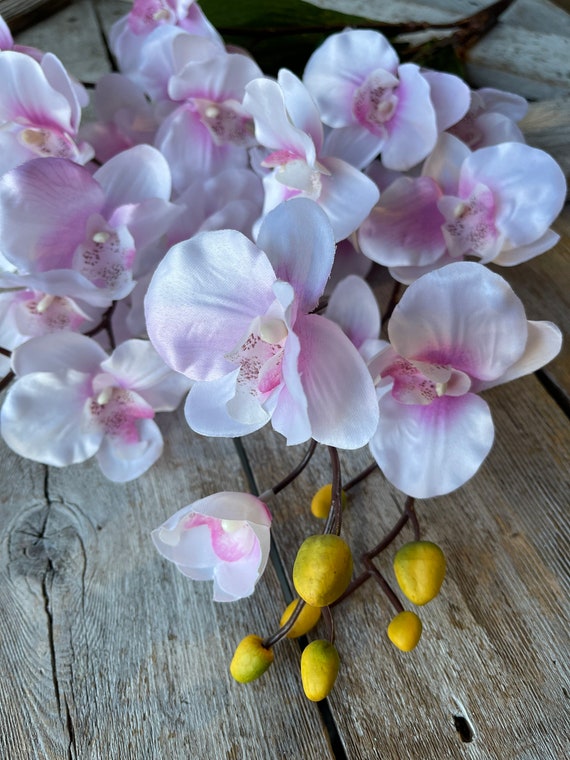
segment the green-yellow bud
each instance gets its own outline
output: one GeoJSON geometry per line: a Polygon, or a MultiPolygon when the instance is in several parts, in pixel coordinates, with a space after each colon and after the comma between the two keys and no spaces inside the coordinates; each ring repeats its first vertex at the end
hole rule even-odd
{"type": "Polygon", "coordinates": [[[292,577],[297,594],[309,604],[314,607],[322,607],[330,605],[343,594],[349,583],[352,575],[353,563],[350,547],[342,538],[333,534],[321,534],[307,537],[300,547],[295,560],[292,577]]]}
{"type": "Polygon", "coordinates": [[[399,549],[394,558],[393,566],[397,581],[402,591],[413,604],[420,606],[432,600],[439,592],[445,576],[446,568],[445,557],[440,547],[430,541],[415,541],[406,544],[399,549]]]}
{"type": "Polygon", "coordinates": [[[338,673],[340,662],[337,650],[329,641],[321,639],[311,642],[304,650],[301,657],[301,675],[304,692],[308,699],[315,702],[323,699],[329,694],[333,687],[338,673]]]}
{"type": "Polygon", "coordinates": [[[413,611],[403,611],[395,616],[390,623],[387,630],[388,637],[395,646],[404,652],[408,652],[414,649],[419,642],[422,632],[422,623],[418,616],[413,611]]]}
{"type": "Polygon", "coordinates": [[[272,649],[263,647],[261,637],[252,634],[247,636],[240,642],[235,651],[230,666],[230,672],[234,679],[241,683],[247,683],[260,677],[269,667],[274,659],[274,654],[272,649]]]}
{"type": "MultiPolygon", "coordinates": [[[[319,489],[315,494],[311,502],[311,512],[316,517],[326,519],[330,511],[332,500],[332,484],[326,484],[319,489]]],[[[345,491],[341,491],[341,498],[342,508],[344,509],[348,501],[348,497],[345,491]]]]}

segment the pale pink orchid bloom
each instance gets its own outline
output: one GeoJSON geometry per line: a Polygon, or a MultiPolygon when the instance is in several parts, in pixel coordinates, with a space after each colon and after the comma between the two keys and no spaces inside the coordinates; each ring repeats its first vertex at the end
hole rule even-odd
{"type": "Polygon", "coordinates": [[[460,120],[468,110],[470,99],[469,87],[456,76],[439,72],[422,70],[415,64],[400,64],[397,53],[384,36],[374,30],[347,30],[329,37],[310,57],[302,79],[318,106],[323,122],[334,129],[327,137],[326,148],[329,154],[341,157],[359,168],[365,168],[379,153],[386,168],[405,171],[420,163],[434,148],[438,133],[460,120]]]}
{"type": "MultiPolygon", "coordinates": [[[[169,227],[166,236],[170,245],[186,240],[201,231],[227,229],[237,230],[252,239],[252,228],[261,211],[263,192],[260,178],[250,169],[227,169],[212,178],[195,182],[176,200],[176,204],[185,210],[169,227]]],[[[154,265],[148,273],[138,279],[134,288],[128,296],[117,303],[112,319],[113,331],[118,341],[136,337],[146,336],[146,325],[143,304],[147,289],[155,269],[164,256],[163,252],[157,250],[158,254],[154,265]]],[[[371,262],[363,256],[366,261],[371,262]]]]}
{"type": "Polygon", "coordinates": [[[180,37],[187,38],[190,45],[199,37],[211,42],[218,50],[223,50],[223,40],[202,12],[198,4],[190,0],[173,1],[169,0],[135,0],[132,10],[113,24],[110,33],[110,47],[117,61],[119,70],[141,86],[153,100],[165,98],[168,79],[177,69],[173,52],[173,43],[180,37]]]}
{"type": "MultiPolygon", "coordinates": [[[[102,316],[102,309],[79,303],[69,297],[61,297],[26,289],[11,289],[0,293],[0,346],[10,351],[31,338],[64,330],[77,331],[87,330],[97,324],[96,320],[102,316]]],[[[4,280],[0,275],[0,286],[4,280]]]]}
{"type": "Polygon", "coordinates": [[[248,149],[255,144],[252,118],[242,105],[242,101],[247,83],[262,76],[262,72],[254,61],[247,56],[216,50],[214,54],[202,60],[192,57],[177,73],[170,77],[168,85],[168,97],[177,105],[162,122],[157,132],[154,144],[165,157],[170,166],[175,190],[180,194],[192,183],[201,179],[209,179],[224,169],[249,167],[248,149]]]}
{"type": "Polygon", "coordinates": [[[86,106],[89,99],[84,88],[70,78],[60,60],[51,53],[44,54],[39,62],[25,53],[8,50],[0,52],[0,80],[2,84],[2,97],[0,101],[0,173],[4,173],[14,167],[34,158],[47,156],[65,158],[80,164],[86,164],[94,155],[92,146],[77,139],[82,107],[86,106]]]}
{"type": "Polygon", "coordinates": [[[29,340],[14,351],[11,362],[17,378],[9,389],[1,410],[0,429],[5,442],[21,456],[49,465],[60,467],[82,462],[95,456],[105,476],[114,482],[125,482],[140,476],[159,458],[163,447],[162,436],[154,418],[156,412],[174,410],[187,390],[189,383],[184,377],[166,367],[148,341],[131,340],[118,346],[110,357],[93,339],[71,332],[60,332],[29,340]]]}
{"type": "Polygon", "coordinates": [[[116,73],[111,73],[101,77],[97,83],[92,99],[97,119],[80,127],[79,135],[94,148],[96,159],[102,164],[120,152],[139,144],[152,144],[159,122],[152,105],[147,99],[143,90],[134,82],[126,76],[116,73]]]}
{"type": "Polygon", "coordinates": [[[556,356],[561,346],[561,333],[554,323],[527,321],[523,304],[503,278],[474,262],[457,262],[425,275],[409,287],[396,307],[388,325],[389,344],[368,364],[377,384],[380,416],[378,428],[369,445],[375,459],[389,481],[405,493],[418,498],[427,498],[448,493],[458,488],[474,475],[491,449],[495,434],[489,405],[477,394],[481,391],[537,370],[556,356]]]}
{"type": "Polygon", "coordinates": [[[183,574],[197,581],[213,580],[213,601],[224,602],[235,601],[251,595],[266,566],[269,557],[271,516],[267,507],[260,499],[248,493],[232,492],[219,492],[198,500],[178,511],[163,524],[152,532],[152,538],[157,549],[165,558],[174,563],[183,574]]]}
{"type": "Polygon", "coordinates": [[[521,263],[552,248],[560,238],[550,227],[562,209],[566,195],[566,180],[560,167],[548,153],[519,142],[504,143],[472,151],[456,137],[443,133],[439,138],[435,150],[426,161],[419,177],[400,177],[385,189],[378,203],[358,232],[358,242],[363,253],[374,261],[389,267],[391,274],[399,281],[409,283],[426,272],[470,255],[482,261],[509,267],[521,263]]]}
{"type": "Polygon", "coordinates": [[[334,241],[331,226],[321,208],[309,199],[295,198],[280,205],[265,217],[255,244],[236,230],[207,231],[173,247],[157,269],[146,296],[145,309],[149,337],[167,364],[194,381],[184,409],[190,427],[201,434],[217,436],[238,436],[259,429],[268,422],[293,445],[312,438],[323,443],[349,449],[366,445],[376,425],[377,406],[372,381],[363,358],[338,326],[326,318],[310,312],[316,307],[330,273],[334,255],[334,241]]]}
{"type": "Polygon", "coordinates": [[[466,143],[472,150],[506,142],[525,142],[524,136],[517,124],[525,115],[528,110],[528,102],[522,96],[493,88],[482,88],[471,92],[471,101],[469,109],[463,118],[458,122],[450,127],[448,131],[466,143]]]}
{"type": "Polygon", "coordinates": [[[256,137],[259,143],[270,151],[261,164],[271,170],[263,179],[265,194],[263,214],[267,213],[281,202],[297,196],[308,198],[319,204],[327,215],[333,228],[336,242],[345,239],[361,224],[379,197],[378,188],[363,173],[345,161],[324,151],[324,131],[317,107],[305,86],[292,72],[282,68],[279,73],[277,82],[267,79],[257,79],[248,85],[243,103],[254,119],[256,137]]]}
{"type": "Polygon", "coordinates": [[[79,299],[95,306],[107,306],[114,300],[125,297],[134,287],[134,277],[144,274],[144,264],[148,250],[158,243],[182,209],[170,203],[171,179],[166,161],[156,149],[141,144],[119,154],[91,175],[87,169],[65,159],[51,158],[31,160],[0,177],[0,235],[4,256],[17,269],[16,273],[2,275],[3,285],[10,279],[12,287],[23,287],[57,296],[79,299]]]}

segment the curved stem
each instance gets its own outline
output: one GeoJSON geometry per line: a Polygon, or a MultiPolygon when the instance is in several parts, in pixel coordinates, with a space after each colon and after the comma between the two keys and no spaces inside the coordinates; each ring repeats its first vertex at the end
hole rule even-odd
{"type": "Polygon", "coordinates": [[[262,641],[262,646],[265,648],[269,648],[273,646],[281,640],[286,637],[287,634],[291,629],[298,618],[302,610],[306,604],[305,600],[299,599],[293,612],[285,624],[279,628],[276,632],[262,641]]]}
{"type": "Polygon", "coordinates": [[[329,453],[331,461],[332,473],[331,479],[332,485],[332,495],[331,506],[325,527],[323,533],[340,535],[342,519],[342,487],[340,465],[338,450],[332,446],[328,446],[329,453]]]}
{"type": "Polygon", "coordinates": [[[271,489],[275,495],[286,487],[301,474],[310,461],[316,450],[317,444],[316,440],[311,440],[309,447],[303,458],[299,463],[287,476],[271,489]]]}
{"type": "Polygon", "coordinates": [[[9,371],[0,381],[0,392],[2,392],[11,382],[15,377],[15,373],[13,371],[9,371]]]}

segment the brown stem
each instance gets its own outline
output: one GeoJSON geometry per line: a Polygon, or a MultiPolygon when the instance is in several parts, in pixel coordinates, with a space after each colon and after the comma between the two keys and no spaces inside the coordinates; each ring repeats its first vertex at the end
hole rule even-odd
{"type": "Polygon", "coordinates": [[[14,379],[15,375],[13,371],[9,371],[0,381],[0,393],[10,384],[13,379],[14,379]]]}
{"type": "Polygon", "coordinates": [[[285,637],[291,629],[298,618],[303,608],[306,604],[305,600],[299,599],[293,612],[285,624],[279,628],[276,632],[262,641],[262,646],[267,649],[273,646],[285,637]]]}
{"type": "Polygon", "coordinates": [[[334,622],[332,614],[329,606],[322,608],[321,612],[327,626],[328,634],[328,639],[332,645],[334,644],[335,634],[334,622]]]}
{"type": "Polygon", "coordinates": [[[328,446],[329,453],[331,461],[332,474],[331,478],[332,486],[332,494],[331,505],[323,533],[328,534],[340,535],[342,519],[342,487],[340,465],[338,450],[332,446],[328,446]]]}

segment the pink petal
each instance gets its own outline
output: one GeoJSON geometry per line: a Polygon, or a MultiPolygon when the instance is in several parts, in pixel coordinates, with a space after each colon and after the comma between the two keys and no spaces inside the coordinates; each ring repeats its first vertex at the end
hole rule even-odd
{"type": "Polygon", "coordinates": [[[430,70],[422,70],[421,74],[427,81],[430,87],[430,98],[436,112],[437,131],[442,132],[458,122],[464,117],[470,107],[471,95],[469,88],[462,79],[454,75],[442,72],[430,70]]]}
{"type": "Polygon", "coordinates": [[[301,311],[308,312],[316,306],[330,274],[335,252],[333,232],[326,215],[318,205],[312,201],[304,198],[295,198],[281,204],[266,216],[258,233],[257,244],[267,255],[278,278],[290,283],[294,288],[298,307],[301,311]]]}
{"type": "Polygon", "coordinates": [[[225,230],[201,233],[190,240],[175,246],[169,251],[157,269],[146,295],[145,308],[149,336],[154,346],[169,366],[195,380],[209,380],[223,376],[235,368],[223,357],[236,346],[255,317],[265,313],[274,300],[272,286],[275,280],[275,274],[267,258],[252,242],[236,231],[225,230]]]}
{"type": "Polygon", "coordinates": [[[404,64],[398,68],[399,85],[396,92],[398,99],[397,109],[393,117],[386,125],[389,135],[382,149],[382,161],[386,168],[403,171],[408,170],[426,158],[436,145],[437,133],[435,111],[430,99],[429,86],[422,76],[418,66],[414,64],[404,64]]]}
{"type": "Polygon", "coordinates": [[[521,143],[506,143],[477,150],[468,157],[462,166],[458,194],[466,198],[477,183],[482,183],[491,189],[495,196],[497,205],[496,226],[516,246],[529,244],[544,234],[561,211],[566,198],[566,180],[560,167],[552,157],[543,151],[521,143]]]}
{"type": "Polygon", "coordinates": [[[329,36],[325,41],[311,56],[304,71],[303,80],[309,91],[315,99],[321,112],[321,119],[330,127],[344,127],[354,122],[353,105],[354,90],[362,83],[371,71],[380,68],[392,73],[396,71],[398,64],[398,56],[386,38],[380,33],[370,30],[348,30],[329,36]]]}
{"type": "Polygon", "coordinates": [[[391,184],[382,194],[379,202],[362,225],[358,233],[358,242],[363,253],[375,262],[388,266],[426,266],[436,261],[447,250],[441,229],[444,218],[438,209],[437,202],[441,196],[441,191],[437,184],[429,177],[419,177],[415,179],[407,177],[401,177],[391,184]]]}
{"type": "Polygon", "coordinates": [[[336,324],[318,315],[308,315],[299,318],[295,324],[301,347],[298,367],[306,397],[312,437],[321,443],[348,449],[359,448],[368,442],[376,429],[377,419],[377,401],[370,373],[355,347],[336,324]]]}
{"type": "Polygon", "coordinates": [[[471,393],[458,397],[443,396],[426,405],[400,404],[390,392],[386,392],[380,400],[380,421],[377,431],[370,443],[370,450],[388,480],[403,492],[416,498],[429,498],[451,492],[462,485],[475,474],[491,448],[494,435],[493,425],[488,405],[484,400],[471,393]]]}
{"type": "Polygon", "coordinates": [[[358,350],[367,339],[378,339],[380,330],[380,315],[376,298],[370,287],[362,278],[355,275],[350,275],[338,283],[330,297],[324,316],[338,324],[358,350]]]}
{"type": "Polygon", "coordinates": [[[73,254],[76,248],[84,239],[86,225],[90,216],[100,210],[104,201],[103,191],[87,170],[65,159],[45,158],[30,161],[0,177],[0,234],[3,252],[9,260],[23,272],[35,272],[70,267],[73,254]]]}
{"type": "Polygon", "coordinates": [[[143,419],[138,422],[138,442],[128,443],[117,437],[105,436],[96,455],[97,460],[104,475],[113,482],[124,483],[138,478],[152,466],[162,454],[163,446],[163,439],[157,424],[151,419],[143,419]]]}
{"type": "Polygon", "coordinates": [[[391,343],[398,354],[410,359],[451,366],[467,373],[470,377],[485,380],[493,380],[499,377],[522,356],[527,336],[527,323],[523,305],[505,280],[479,264],[471,262],[458,262],[424,275],[407,289],[393,313],[388,328],[391,343]]]}

